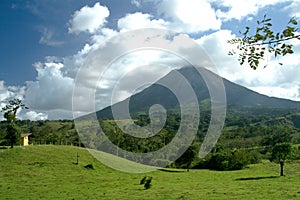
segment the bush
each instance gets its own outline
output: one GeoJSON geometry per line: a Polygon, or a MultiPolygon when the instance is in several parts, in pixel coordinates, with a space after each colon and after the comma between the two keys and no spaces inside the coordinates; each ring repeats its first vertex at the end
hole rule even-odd
{"type": "Polygon", "coordinates": [[[152,185],[151,186],[152,178],[153,177],[146,176],[142,178],[140,182],[140,185],[144,184],[144,188],[145,190],[149,189],[152,185]]]}
{"type": "Polygon", "coordinates": [[[150,178],[146,179],[146,181],[144,185],[145,190],[149,189],[152,185],[151,186],[152,177],[148,177],[150,178]]]}
{"type": "Polygon", "coordinates": [[[256,164],[260,162],[262,158],[262,155],[258,152],[260,151],[251,151],[248,153],[249,159],[250,164],[256,164]]]}
{"type": "Polygon", "coordinates": [[[203,169],[222,170],[222,171],[229,170],[239,170],[244,168],[249,164],[259,163],[261,155],[257,151],[253,151],[247,152],[243,150],[234,150],[226,149],[216,153],[212,153],[208,155],[203,159],[198,162],[194,167],[194,168],[199,169],[203,169]]]}

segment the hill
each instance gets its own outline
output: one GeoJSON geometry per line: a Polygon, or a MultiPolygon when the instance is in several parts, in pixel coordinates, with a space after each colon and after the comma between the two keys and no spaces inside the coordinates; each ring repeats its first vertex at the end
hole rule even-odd
{"type": "MultiPolygon", "coordinates": [[[[159,84],[162,83],[168,83],[175,86],[180,90],[185,83],[182,81],[178,80],[177,72],[184,76],[194,90],[198,100],[198,102],[204,102],[210,99],[210,94],[204,79],[197,71],[194,67],[185,67],[176,71],[172,71],[156,83],[127,99],[114,105],[116,107],[123,107],[124,103],[129,103],[129,110],[131,115],[138,113],[148,113],[148,110],[152,105],[157,104],[163,105],[167,110],[178,109],[179,105],[177,98],[169,89],[159,84]]],[[[290,100],[266,96],[250,90],[244,87],[222,78],[224,84],[227,104],[227,109],[246,108],[246,113],[254,109],[262,109],[261,115],[268,109],[270,110],[279,109],[282,114],[292,110],[296,110],[300,111],[300,102],[292,101],[290,100]]],[[[112,119],[111,106],[97,112],[98,119],[112,119]]],[[[207,74],[211,76],[218,76],[207,70],[202,68],[201,71],[202,74],[207,74]]]]}
{"type": "MultiPolygon", "coordinates": [[[[44,146],[15,147],[14,149],[0,149],[0,199],[109,199],[135,200],[146,199],[215,199],[300,199],[300,191],[298,186],[300,177],[300,167],[299,163],[290,164],[286,165],[286,177],[278,177],[278,165],[264,161],[263,163],[249,166],[246,170],[225,172],[202,170],[191,170],[190,172],[169,170],[157,171],[146,174],[135,174],[125,173],[111,169],[103,165],[90,155],[86,149],[70,146],[59,146],[50,145],[44,146]],[[152,186],[149,190],[144,190],[143,186],[139,184],[140,180],[146,175],[153,177],[152,186]],[[88,164],[92,164],[95,170],[83,168],[88,164]],[[79,155],[79,164],[75,166],[76,157],[77,151],[79,155]]],[[[116,157],[100,152],[103,156],[116,162],[116,157]]]]}

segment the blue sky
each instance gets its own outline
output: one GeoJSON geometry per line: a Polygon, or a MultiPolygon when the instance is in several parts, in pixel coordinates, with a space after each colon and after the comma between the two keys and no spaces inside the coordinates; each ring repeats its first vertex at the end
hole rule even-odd
{"type": "MultiPolygon", "coordinates": [[[[113,36],[140,28],[153,28],[168,29],[187,36],[206,51],[214,62],[220,75],[232,81],[259,92],[267,95],[296,100],[300,101],[300,62],[299,58],[300,48],[299,42],[295,44],[295,54],[280,59],[286,64],[282,67],[278,66],[278,62],[270,56],[267,69],[260,69],[254,72],[246,66],[240,66],[235,58],[227,56],[228,47],[226,40],[238,35],[238,31],[244,29],[245,25],[253,26],[265,14],[273,19],[274,27],[278,30],[286,24],[291,17],[300,18],[300,1],[278,0],[261,1],[253,0],[232,1],[228,0],[195,0],[191,1],[173,0],[123,0],[105,0],[101,1],[89,0],[84,1],[68,0],[33,0],[29,1],[13,0],[2,0],[0,6],[0,32],[1,36],[0,61],[0,102],[2,107],[10,99],[16,97],[22,98],[31,109],[18,114],[20,118],[37,119],[45,119],[72,118],[72,93],[77,72],[80,67],[85,61],[87,55],[113,36]]],[[[99,109],[110,104],[107,99],[102,102],[99,109]]],[[[124,91],[124,96],[119,99],[125,98],[129,94],[124,91]]]]}

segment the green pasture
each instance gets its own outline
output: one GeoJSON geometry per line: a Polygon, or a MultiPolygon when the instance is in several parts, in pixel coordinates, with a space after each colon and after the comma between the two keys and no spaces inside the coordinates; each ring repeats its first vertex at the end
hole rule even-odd
{"type": "MultiPolygon", "coordinates": [[[[286,163],[284,177],[279,177],[279,165],[265,161],[259,164],[251,165],[246,169],[238,171],[225,171],[227,172],[204,170],[191,170],[187,172],[183,170],[168,169],[158,170],[147,173],[127,173],[118,171],[105,166],[92,156],[86,149],[70,146],[59,146],[50,145],[46,146],[39,146],[17,147],[13,149],[0,148],[0,199],[96,199],[130,200],[159,199],[198,199],[273,199],[300,199],[300,162],[286,163]],[[140,181],[145,175],[153,177],[152,182],[152,187],[146,191],[140,181]],[[91,163],[94,169],[90,169],[83,167],[91,163]],[[77,152],[79,156],[79,162],[77,166],[76,163],[77,152]]],[[[124,162],[115,157],[105,153],[99,152],[98,156],[111,162],[124,162]]],[[[129,162],[128,166],[139,167],[137,164],[129,162]]]]}

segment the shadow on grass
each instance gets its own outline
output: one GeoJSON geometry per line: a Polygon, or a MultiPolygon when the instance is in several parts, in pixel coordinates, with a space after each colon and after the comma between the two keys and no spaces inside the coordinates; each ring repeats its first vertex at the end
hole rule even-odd
{"type": "Polygon", "coordinates": [[[241,181],[254,180],[269,179],[279,178],[279,176],[266,176],[262,177],[250,177],[242,178],[234,179],[237,181],[241,181]]]}
{"type": "Polygon", "coordinates": [[[160,171],[167,172],[176,173],[180,173],[185,172],[187,171],[173,169],[162,168],[157,170],[159,170],[160,171]]]}

